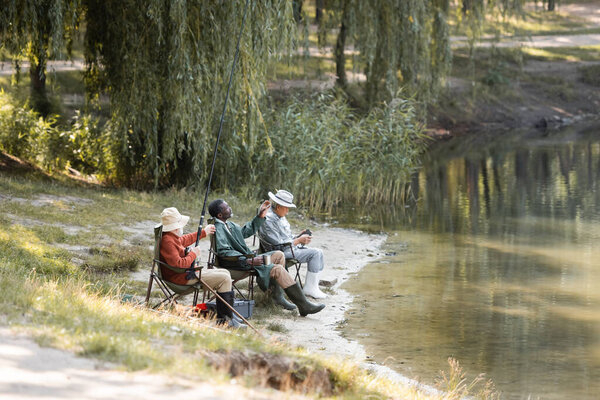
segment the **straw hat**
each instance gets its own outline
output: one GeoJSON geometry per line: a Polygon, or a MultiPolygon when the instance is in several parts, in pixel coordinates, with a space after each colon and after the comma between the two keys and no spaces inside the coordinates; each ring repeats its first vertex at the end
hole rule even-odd
{"type": "Polygon", "coordinates": [[[178,210],[174,207],[170,207],[163,210],[161,214],[161,218],[164,232],[172,231],[173,230],[184,227],[188,222],[190,218],[189,216],[185,216],[180,214],[178,210]]]}
{"type": "Polygon", "coordinates": [[[296,204],[293,204],[293,200],[294,196],[289,192],[285,190],[278,190],[275,195],[271,192],[268,193],[269,198],[274,202],[279,205],[290,208],[296,208],[296,204]]]}

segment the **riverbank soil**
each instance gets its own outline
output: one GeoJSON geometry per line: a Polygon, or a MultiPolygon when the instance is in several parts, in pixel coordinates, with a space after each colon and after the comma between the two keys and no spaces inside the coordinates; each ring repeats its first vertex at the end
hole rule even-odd
{"type": "Polygon", "coordinates": [[[431,107],[428,117],[428,125],[433,136],[456,136],[486,130],[503,130],[519,128],[537,128],[543,130],[568,125],[575,122],[597,118],[600,107],[600,33],[600,4],[591,2],[579,4],[569,4],[559,7],[557,12],[577,25],[577,29],[515,37],[503,37],[496,41],[482,41],[473,50],[473,58],[469,57],[469,48],[453,46],[453,69],[437,105],[431,107]]]}

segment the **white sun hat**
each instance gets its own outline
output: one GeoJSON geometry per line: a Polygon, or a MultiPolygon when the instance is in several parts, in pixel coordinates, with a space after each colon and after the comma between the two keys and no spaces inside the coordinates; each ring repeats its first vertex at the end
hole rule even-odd
{"type": "Polygon", "coordinates": [[[290,208],[296,208],[296,204],[293,204],[293,200],[294,196],[289,192],[285,190],[277,190],[276,195],[271,192],[268,193],[269,198],[274,202],[279,205],[290,208]]]}
{"type": "Polygon", "coordinates": [[[163,210],[161,214],[161,219],[163,227],[163,231],[168,232],[180,228],[184,227],[188,222],[190,218],[189,216],[181,215],[178,210],[174,207],[170,207],[163,210]]]}

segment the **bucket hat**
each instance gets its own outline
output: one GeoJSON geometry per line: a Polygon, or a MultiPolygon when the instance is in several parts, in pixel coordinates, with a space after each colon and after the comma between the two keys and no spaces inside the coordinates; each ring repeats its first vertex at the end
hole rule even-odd
{"type": "Polygon", "coordinates": [[[178,210],[174,207],[170,207],[163,210],[161,214],[161,219],[163,227],[163,231],[168,232],[180,228],[184,227],[188,222],[190,218],[189,216],[181,215],[178,210]]]}
{"type": "Polygon", "coordinates": [[[269,198],[275,203],[285,207],[292,208],[296,208],[296,204],[293,204],[293,200],[294,196],[289,192],[285,190],[276,190],[278,191],[274,194],[271,192],[268,193],[269,198]]]}

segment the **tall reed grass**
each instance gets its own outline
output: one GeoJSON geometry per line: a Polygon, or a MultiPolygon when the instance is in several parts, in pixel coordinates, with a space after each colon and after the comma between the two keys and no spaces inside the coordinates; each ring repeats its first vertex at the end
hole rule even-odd
{"type": "Polygon", "coordinates": [[[332,93],[323,93],[303,101],[294,99],[285,106],[270,115],[269,133],[274,149],[273,153],[264,152],[258,156],[256,174],[252,179],[264,186],[272,188],[285,188],[294,192],[301,203],[313,209],[329,209],[343,202],[358,204],[376,202],[392,203],[404,200],[410,175],[419,165],[419,157],[426,144],[422,126],[416,118],[414,105],[410,100],[398,98],[371,110],[367,115],[360,115],[352,110],[345,99],[332,93]]]}

